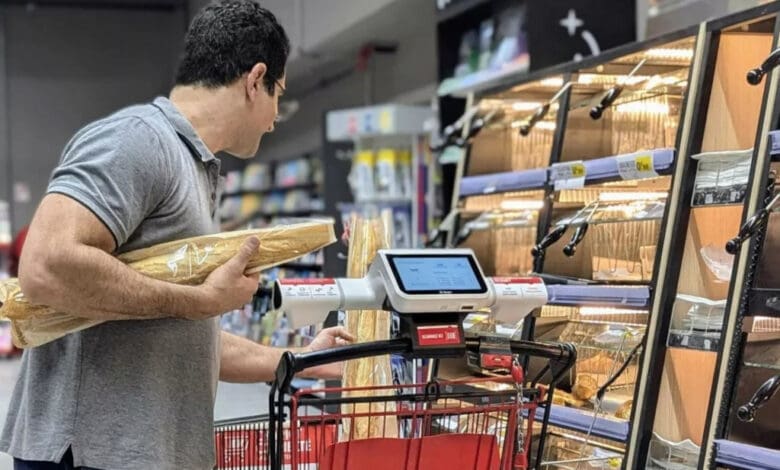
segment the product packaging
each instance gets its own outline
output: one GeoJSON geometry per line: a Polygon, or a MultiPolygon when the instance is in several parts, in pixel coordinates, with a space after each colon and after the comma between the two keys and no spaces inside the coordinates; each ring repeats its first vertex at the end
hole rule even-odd
{"type": "MultiPolygon", "coordinates": [[[[333,220],[313,220],[261,229],[228,232],[179,240],[156,245],[122,254],[118,258],[140,273],[159,280],[180,284],[195,285],[202,283],[212,271],[232,258],[247,238],[254,236],[260,240],[260,247],[247,264],[247,274],[255,273],[279,264],[288,262],[335,242],[333,220]]],[[[79,317],[77,313],[59,312],[52,308],[29,303],[22,292],[17,279],[0,282],[0,318],[11,320],[14,343],[21,348],[33,347],[48,343],[70,333],[82,330],[116,318],[108,316],[104,319],[87,319],[79,317]]]]}
{"type": "MultiPolygon", "coordinates": [[[[360,278],[365,276],[378,250],[390,247],[391,223],[387,214],[382,218],[373,218],[353,217],[350,223],[351,234],[348,258],[347,276],[351,278],[360,278]]],[[[345,363],[342,386],[348,388],[385,385],[392,385],[392,373],[389,355],[349,361],[345,363]]],[[[356,343],[389,339],[391,326],[390,312],[359,310],[346,312],[346,325],[348,330],[356,336],[356,343]]],[[[342,431],[342,440],[354,440],[375,437],[396,437],[398,430],[397,420],[392,416],[377,418],[355,418],[345,424],[342,431]]],[[[385,414],[391,411],[388,407],[395,407],[390,401],[381,403],[343,405],[343,413],[351,415],[372,412],[385,414]]],[[[348,392],[349,396],[377,393],[376,391],[348,392]]]]}

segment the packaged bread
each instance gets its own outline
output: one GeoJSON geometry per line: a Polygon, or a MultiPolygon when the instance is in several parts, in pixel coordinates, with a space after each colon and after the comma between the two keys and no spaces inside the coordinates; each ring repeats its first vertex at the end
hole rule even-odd
{"type": "MultiPolygon", "coordinates": [[[[391,223],[389,210],[382,217],[376,218],[352,217],[350,223],[350,232],[347,277],[354,278],[364,277],[378,250],[390,247],[391,223]]],[[[343,423],[341,440],[363,439],[375,437],[397,437],[397,421],[393,413],[395,405],[389,401],[381,403],[344,405],[343,410],[345,414],[379,413],[386,416],[354,418],[350,421],[343,423]]],[[[392,385],[392,373],[389,355],[347,361],[345,364],[342,385],[346,388],[392,385]]],[[[391,321],[389,312],[376,310],[346,311],[346,328],[356,336],[356,343],[389,339],[391,321]]],[[[356,396],[372,395],[372,391],[347,392],[348,396],[356,396]]]]}
{"type": "Polygon", "coordinates": [[[629,419],[632,409],[633,404],[633,400],[629,399],[622,404],[615,412],[615,417],[622,419],[629,419]]]}
{"type": "MultiPolygon", "coordinates": [[[[332,219],[314,219],[290,224],[259,229],[228,232],[173,241],[125,253],[119,256],[121,260],[140,273],[156,279],[179,284],[197,285],[203,282],[210,273],[233,257],[246,239],[253,236],[260,240],[259,248],[249,261],[247,275],[290,261],[322,248],[336,241],[332,219]]],[[[0,282],[0,317],[10,320],[12,324],[12,337],[17,347],[24,348],[42,345],[71,333],[85,329],[111,319],[87,319],[78,317],[77,313],[59,312],[46,306],[30,304],[25,298],[16,279],[0,282]]]]}
{"type": "Polygon", "coordinates": [[[577,374],[574,386],[572,388],[572,395],[579,400],[589,400],[595,396],[598,390],[599,386],[596,378],[588,374],[577,374]]]}

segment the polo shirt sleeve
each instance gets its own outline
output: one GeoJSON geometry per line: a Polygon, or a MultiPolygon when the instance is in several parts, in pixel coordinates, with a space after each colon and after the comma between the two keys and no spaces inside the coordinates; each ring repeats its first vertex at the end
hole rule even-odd
{"type": "Polygon", "coordinates": [[[70,197],[89,209],[111,232],[118,248],[124,244],[144,220],[161,204],[169,190],[170,165],[157,134],[147,123],[136,117],[127,117],[100,123],[84,129],[77,134],[66,147],[59,164],[54,170],[47,190],[47,194],[56,193],[70,197]]]}

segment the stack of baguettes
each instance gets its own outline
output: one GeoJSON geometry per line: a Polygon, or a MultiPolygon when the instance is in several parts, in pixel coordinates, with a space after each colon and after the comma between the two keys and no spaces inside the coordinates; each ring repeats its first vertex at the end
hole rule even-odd
{"type": "MultiPolygon", "coordinates": [[[[350,241],[347,272],[347,278],[359,278],[364,277],[378,250],[390,247],[392,215],[386,210],[381,218],[352,217],[350,224],[350,241]]],[[[342,404],[342,412],[346,415],[362,414],[371,412],[381,414],[380,416],[354,418],[350,421],[343,421],[341,441],[364,439],[378,437],[397,437],[397,421],[394,414],[395,404],[389,401],[369,404],[342,404]]],[[[346,361],[342,386],[346,388],[382,385],[391,385],[393,381],[389,355],[346,361]]],[[[356,343],[388,339],[390,335],[390,313],[385,311],[371,310],[346,311],[346,328],[356,336],[356,343]]],[[[359,396],[376,394],[380,392],[360,391],[347,393],[348,396],[359,396]]]]}
{"type": "MultiPolygon", "coordinates": [[[[173,241],[121,254],[118,258],[140,273],[156,279],[179,284],[196,285],[202,283],[211,272],[234,256],[247,238],[254,236],[260,240],[260,246],[249,262],[246,273],[254,273],[293,260],[330,244],[336,240],[332,220],[326,219],[311,220],[258,229],[228,232],[173,241]]],[[[59,312],[47,306],[33,305],[26,300],[16,279],[0,282],[0,318],[4,317],[11,321],[14,344],[22,348],[33,347],[48,343],[70,333],[82,330],[115,318],[108,316],[102,319],[87,319],[71,313],[59,312]]]]}

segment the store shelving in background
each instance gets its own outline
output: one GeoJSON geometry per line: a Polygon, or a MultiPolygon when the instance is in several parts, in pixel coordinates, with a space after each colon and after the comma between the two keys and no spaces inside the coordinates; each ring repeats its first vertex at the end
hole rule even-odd
{"type": "MultiPolygon", "coordinates": [[[[440,200],[438,196],[439,178],[438,165],[429,149],[429,135],[434,112],[427,107],[392,104],[380,105],[329,111],[325,117],[325,144],[324,181],[329,190],[324,194],[326,213],[337,221],[337,232],[348,231],[352,216],[378,217],[384,214],[392,221],[392,248],[422,247],[430,230],[440,217],[440,200]]],[[[344,276],[346,272],[346,248],[342,244],[326,248],[325,271],[328,276],[344,276]]]]}
{"type": "MultiPolygon", "coordinates": [[[[258,228],[292,221],[303,218],[323,217],[323,208],[321,192],[323,178],[319,157],[308,154],[299,158],[281,161],[251,163],[242,171],[232,171],[227,174],[221,204],[221,217],[224,229],[258,228]]],[[[293,330],[288,327],[284,315],[271,309],[271,288],[274,280],[289,277],[302,278],[321,277],[324,263],[323,251],[320,250],[261,273],[261,285],[252,302],[241,309],[224,314],[221,318],[222,329],[264,344],[282,347],[298,347],[306,345],[316,334],[316,327],[293,330]]]]}
{"type": "Polygon", "coordinates": [[[323,212],[322,198],[320,194],[322,183],[322,172],[319,158],[312,155],[306,155],[300,158],[290,160],[249,164],[243,171],[232,171],[226,175],[220,210],[223,224],[242,226],[250,224],[265,225],[277,218],[297,218],[314,216],[323,212]]]}

